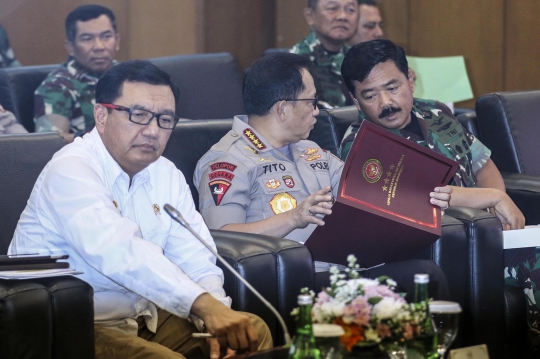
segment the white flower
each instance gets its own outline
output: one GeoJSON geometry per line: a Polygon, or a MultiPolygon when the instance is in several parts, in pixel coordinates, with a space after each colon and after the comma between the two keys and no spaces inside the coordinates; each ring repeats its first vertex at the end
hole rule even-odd
{"type": "Polygon", "coordinates": [[[343,313],[344,303],[337,301],[334,301],[336,300],[325,303],[324,303],[323,307],[325,311],[329,313],[333,316],[335,317],[339,317],[343,315],[343,313]]]}
{"type": "Polygon", "coordinates": [[[374,329],[370,327],[364,332],[366,340],[369,341],[377,343],[380,342],[381,339],[379,337],[377,333],[374,329]]]}
{"type": "Polygon", "coordinates": [[[381,320],[383,319],[387,319],[391,318],[397,314],[403,306],[404,304],[403,302],[397,301],[393,298],[389,297],[385,297],[373,307],[373,315],[377,316],[377,318],[381,320]]]}
{"type": "Polygon", "coordinates": [[[364,287],[369,287],[376,286],[380,284],[379,281],[375,279],[359,278],[360,279],[355,279],[356,283],[361,285],[364,287]]]}

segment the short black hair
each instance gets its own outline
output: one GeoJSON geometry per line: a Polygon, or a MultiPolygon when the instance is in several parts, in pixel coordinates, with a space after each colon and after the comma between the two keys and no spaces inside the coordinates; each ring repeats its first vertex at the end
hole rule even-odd
{"type": "Polygon", "coordinates": [[[96,86],[95,97],[96,95],[96,103],[114,103],[118,98],[122,96],[122,86],[125,82],[136,83],[143,83],[153,85],[163,85],[171,87],[174,97],[176,106],[179,96],[179,91],[177,87],[171,79],[169,74],[159,68],[155,65],[147,61],[139,60],[132,60],[115,65],[104,74],[99,80],[96,86]]]}
{"type": "Polygon", "coordinates": [[[78,7],[68,14],[65,22],[65,26],[66,34],[68,41],[74,42],[76,37],[77,31],[76,22],[79,21],[85,22],[99,17],[102,15],[106,15],[110,20],[115,33],[117,32],[116,22],[115,17],[112,11],[108,8],[103,6],[97,5],[84,5],[78,7]]]}
{"type": "Polygon", "coordinates": [[[304,90],[302,78],[302,69],[307,69],[309,65],[308,58],[295,54],[281,52],[265,56],[255,61],[252,65],[246,72],[243,84],[243,97],[244,105],[247,115],[263,116],[268,114],[272,106],[278,101],[288,99],[296,99],[300,92],[304,90]]]}
{"type": "Polygon", "coordinates": [[[404,49],[387,39],[376,39],[370,41],[359,43],[350,48],[345,57],[341,67],[341,73],[346,85],[350,92],[354,94],[355,89],[353,81],[363,82],[370,73],[373,68],[378,64],[391,60],[404,75],[408,78],[408,64],[404,49]]]}
{"type": "Polygon", "coordinates": [[[362,5],[373,6],[377,7],[377,1],[375,0],[357,0],[357,2],[359,6],[362,5]]]}
{"type": "MultiPolygon", "coordinates": [[[[376,0],[357,0],[358,5],[366,5],[373,6],[377,7],[377,3],[376,0]]],[[[308,0],[307,3],[307,7],[312,8],[310,9],[316,10],[317,4],[318,4],[318,0],[308,0]]]]}

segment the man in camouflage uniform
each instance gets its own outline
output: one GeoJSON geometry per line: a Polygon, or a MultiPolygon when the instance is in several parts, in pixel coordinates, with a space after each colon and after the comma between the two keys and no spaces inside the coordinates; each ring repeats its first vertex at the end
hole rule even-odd
{"type": "Polygon", "coordinates": [[[15,57],[14,53],[10,45],[8,37],[6,32],[4,28],[0,25],[0,68],[9,67],[20,66],[19,61],[15,57]]]}
{"type": "MultiPolygon", "coordinates": [[[[506,193],[502,176],[490,158],[491,151],[465,129],[446,106],[436,101],[413,99],[414,84],[403,49],[386,39],[379,39],[354,45],[347,54],[342,65],[342,75],[347,86],[353,96],[353,100],[360,112],[360,120],[348,129],[341,146],[340,155],[342,159],[346,158],[352,145],[361,122],[367,120],[418,143],[459,163],[459,170],[453,177],[453,185],[440,188],[450,195],[449,205],[491,209],[501,221],[504,229],[520,229],[524,227],[524,219],[523,215],[506,193]]],[[[540,283],[540,264],[536,261],[538,254],[530,252],[506,259],[508,268],[504,269],[507,283],[524,287],[528,300],[528,315],[531,329],[537,334],[539,318],[536,298],[540,299],[535,283],[540,283]]]]}
{"type": "Polygon", "coordinates": [[[524,227],[524,217],[506,193],[502,176],[490,157],[491,152],[477,139],[465,130],[446,106],[438,102],[413,98],[414,82],[410,72],[404,50],[387,39],[376,39],[353,46],[346,55],[342,67],[342,74],[345,83],[353,96],[353,100],[360,112],[360,120],[349,127],[341,146],[340,153],[342,159],[346,158],[357,133],[361,121],[365,119],[420,144],[458,162],[459,170],[453,177],[454,185],[440,188],[450,194],[450,205],[483,208],[494,207],[494,212],[501,220],[505,229],[516,229],[524,227]]]}
{"type": "Polygon", "coordinates": [[[53,71],[49,75],[35,91],[34,104],[34,119],[36,126],[36,132],[57,131],[70,143],[75,136],[81,136],[92,129],[94,125],[93,109],[95,102],[95,87],[102,74],[115,64],[114,58],[119,46],[119,36],[117,32],[114,14],[107,8],[97,5],[86,5],[77,8],[70,13],[66,19],[66,49],[69,56],[66,62],[53,71]]]}
{"type": "Polygon", "coordinates": [[[355,34],[358,17],[358,6],[356,0],[309,0],[307,6],[304,10],[304,15],[311,29],[307,37],[293,47],[290,52],[308,57],[311,63],[308,69],[314,80],[321,107],[327,108],[353,105],[347,89],[343,82],[340,69],[345,55],[349,48],[345,43],[355,34]]]}
{"type": "MultiPolygon", "coordinates": [[[[391,132],[414,141],[460,163],[459,171],[454,175],[452,184],[459,186],[476,187],[476,174],[490,159],[491,151],[480,142],[477,138],[462,127],[458,119],[456,119],[447,106],[437,101],[414,98],[411,113],[411,122],[402,129],[388,128],[391,132]]],[[[346,132],[340,148],[339,155],[342,159],[346,159],[362,121],[366,119],[364,112],[359,112],[359,120],[351,125],[346,132]]]]}

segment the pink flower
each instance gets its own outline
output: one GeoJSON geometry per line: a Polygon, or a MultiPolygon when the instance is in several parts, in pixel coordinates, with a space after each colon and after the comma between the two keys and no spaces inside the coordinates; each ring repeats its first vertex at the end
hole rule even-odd
{"type": "Polygon", "coordinates": [[[383,338],[390,337],[391,335],[390,329],[388,325],[380,323],[378,323],[376,330],[379,337],[383,338]]]}
{"type": "Polygon", "coordinates": [[[403,337],[407,340],[413,339],[414,329],[412,325],[408,323],[406,323],[404,327],[404,332],[403,337]]]}
{"type": "Polygon", "coordinates": [[[317,304],[321,304],[327,302],[328,302],[332,299],[325,291],[321,291],[317,296],[316,302],[317,304]]]}
{"type": "Polygon", "coordinates": [[[344,316],[351,318],[353,323],[362,326],[368,326],[371,315],[371,310],[372,308],[365,297],[360,296],[352,300],[350,304],[349,304],[344,307],[343,312],[344,316]]]}
{"type": "Polygon", "coordinates": [[[384,285],[377,285],[379,286],[367,287],[364,288],[365,292],[365,296],[366,298],[377,297],[388,297],[393,298],[396,300],[402,301],[404,303],[406,302],[400,295],[392,291],[388,286],[384,285]]]}

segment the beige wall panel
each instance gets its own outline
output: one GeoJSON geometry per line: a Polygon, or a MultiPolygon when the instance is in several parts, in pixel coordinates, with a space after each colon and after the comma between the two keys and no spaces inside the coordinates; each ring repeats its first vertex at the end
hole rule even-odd
{"type": "Polygon", "coordinates": [[[409,24],[408,20],[409,12],[409,0],[378,0],[378,6],[384,23],[383,25],[384,37],[391,39],[395,43],[403,47],[408,52],[408,28],[409,24]]]}
{"type": "Polygon", "coordinates": [[[274,47],[275,21],[275,0],[206,0],[204,10],[204,32],[205,52],[217,52],[226,51],[232,53],[238,61],[243,70],[255,60],[260,57],[263,51],[268,48],[274,47]]]}
{"type": "MultiPolygon", "coordinates": [[[[64,61],[67,55],[64,46],[65,35],[64,24],[67,14],[76,7],[89,2],[84,0],[0,0],[0,22],[8,32],[11,44],[17,57],[23,65],[32,65],[58,63],[64,61]]],[[[129,52],[129,32],[123,32],[128,26],[128,0],[95,0],[91,2],[109,7],[115,14],[119,31],[122,35],[121,48],[117,55],[118,60],[127,60],[129,52]]]]}
{"type": "Polygon", "coordinates": [[[309,28],[303,15],[303,11],[306,6],[307,2],[306,0],[276,0],[276,47],[283,48],[289,48],[293,46],[306,36],[309,31],[309,28]]]}
{"type": "MultiPolygon", "coordinates": [[[[463,55],[466,61],[468,72],[475,97],[491,92],[503,90],[503,0],[410,0],[409,47],[409,54],[419,56],[440,56],[463,55]]],[[[459,106],[474,107],[474,100],[456,104],[459,106]]]]}
{"type": "Polygon", "coordinates": [[[518,2],[511,0],[506,0],[505,11],[506,30],[505,35],[505,91],[540,89],[540,42],[538,39],[540,32],[538,28],[538,18],[540,14],[540,1],[536,0],[521,0],[518,2]]]}
{"type": "Polygon", "coordinates": [[[198,25],[197,0],[129,0],[130,52],[130,58],[135,59],[169,56],[181,54],[190,54],[198,52],[197,25],[198,25]]]}

